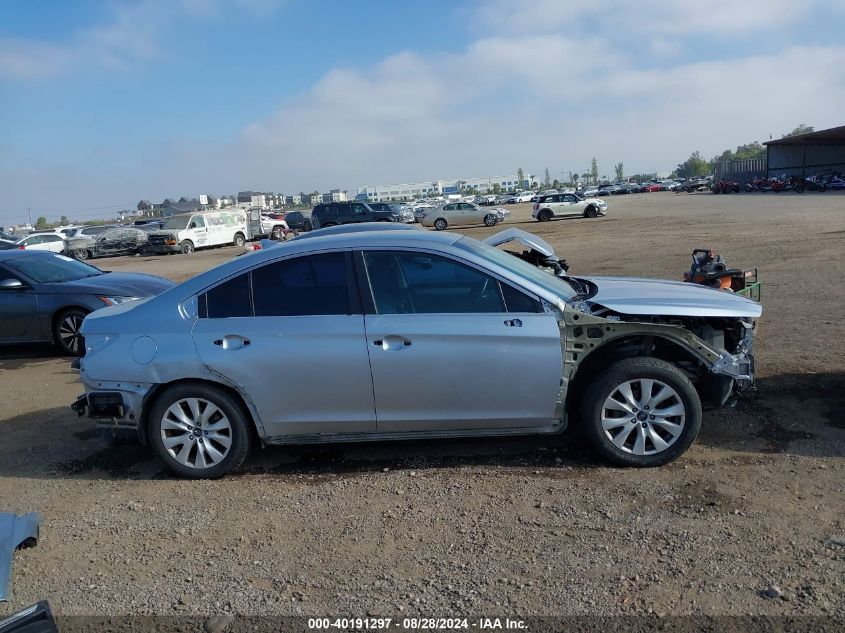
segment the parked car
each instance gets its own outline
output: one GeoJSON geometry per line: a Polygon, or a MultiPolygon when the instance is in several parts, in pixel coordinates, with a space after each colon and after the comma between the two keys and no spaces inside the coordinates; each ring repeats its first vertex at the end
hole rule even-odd
{"type": "Polygon", "coordinates": [[[65,248],[65,242],[64,238],[54,233],[33,233],[1,247],[5,250],[13,249],[20,250],[51,251],[49,252],[61,253],[65,248]]]}
{"type": "Polygon", "coordinates": [[[430,204],[421,204],[414,207],[414,214],[415,222],[421,222],[422,217],[428,212],[435,208],[438,205],[430,204]]]}
{"type": "Polygon", "coordinates": [[[377,221],[398,222],[402,221],[401,216],[391,209],[379,211],[375,210],[367,203],[351,201],[347,202],[322,203],[315,206],[311,215],[311,222],[314,229],[342,224],[377,221]]]}
{"type": "Polygon", "coordinates": [[[69,238],[66,242],[64,253],[79,260],[105,256],[135,254],[145,249],[148,244],[148,233],[135,226],[125,226],[127,227],[114,228],[103,231],[94,236],[83,236],[69,238]]]}
{"type": "Polygon", "coordinates": [[[439,231],[451,226],[483,223],[487,226],[493,226],[502,221],[503,217],[496,209],[482,208],[474,204],[462,202],[454,202],[441,205],[429,211],[421,219],[422,226],[433,227],[439,231]]]}
{"type": "Polygon", "coordinates": [[[595,186],[588,186],[579,192],[583,197],[594,197],[599,195],[599,187],[595,186]]]}
{"type": "Polygon", "coordinates": [[[645,188],[647,192],[657,192],[662,191],[664,190],[664,186],[660,183],[650,183],[645,188]]]}
{"type": "Polygon", "coordinates": [[[282,239],[289,233],[289,226],[286,221],[286,214],[280,213],[271,213],[260,213],[261,234],[277,240],[282,239]]]}
{"type": "Polygon", "coordinates": [[[134,429],[173,473],[192,478],[218,477],[241,466],[255,440],[268,444],[557,433],[578,421],[595,449],[614,464],[655,467],[676,459],[693,443],[702,422],[702,402],[717,407],[753,383],[753,323],[761,314],[761,305],[735,294],[682,282],[606,277],[557,277],[491,245],[461,235],[413,230],[385,230],[306,236],[228,262],[195,277],[157,298],[93,312],[82,324],[87,350],[79,365],[85,392],[72,406],[103,425],[134,429]]]}
{"type": "Polygon", "coordinates": [[[414,221],[413,213],[404,205],[397,203],[372,202],[366,204],[374,211],[387,214],[395,214],[398,218],[398,222],[413,223],[414,221]]]}
{"type": "Polygon", "coordinates": [[[522,192],[514,193],[508,198],[507,203],[523,203],[531,201],[535,194],[534,192],[528,191],[524,191],[522,192]]]}
{"type": "Polygon", "coordinates": [[[300,231],[311,231],[312,229],[310,217],[299,211],[294,211],[286,213],[285,220],[290,230],[296,234],[300,231]]]}
{"type": "Polygon", "coordinates": [[[246,212],[241,209],[175,215],[167,219],[160,230],[149,232],[148,252],[161,254],[176,253],[190,254],[199,248],[228,245],[243,247],[248,233],[246,212]]]}
{"type": "Polygon", "coordinates": [[[607,202],[597,198],[583,198],[575,194],[554,194],[541,196],[540,200],[533,206],[532,216],[539,221],[548,221],[556,217],[571,215],[578,215],[589,218],[594,218],[600,215],[607,215],[607,202]]]}
{"type": "Polygon", "coordinates": [[[0,253],[0,343],[7,344],[14,343],[53,342],[64,355],[80,355],[85,350],[79,329],[86,315],[98,309],[156,295],[175,285],[168,280],[146,274],[105,272],[93,266],[56,253],[25,250],[7,250],[0,253]]]}
{"type": "Polygon", "coordinates": [[[64,235],[66,239],[77,237],[92,236],[96,235],[110,229],[117,228],[118,225],[86,225],[88,226],[70,227],[64,235]]]}

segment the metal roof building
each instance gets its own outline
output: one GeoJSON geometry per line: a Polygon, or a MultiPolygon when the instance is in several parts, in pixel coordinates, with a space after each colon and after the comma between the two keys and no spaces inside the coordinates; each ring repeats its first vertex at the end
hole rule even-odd
{"type": "Polygon", "coordinates": [[[769,141],[764,143],[767,149],[767,171],[769,177],[789,176],[793,175],[809,177],[819,174],[845,174],[845,125],[796,136],[769,141]]]}

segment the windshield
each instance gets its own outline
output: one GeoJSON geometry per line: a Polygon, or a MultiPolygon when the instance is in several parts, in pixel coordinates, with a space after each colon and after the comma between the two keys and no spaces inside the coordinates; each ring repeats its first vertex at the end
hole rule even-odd
{"type": "Polygon", "coordinates": [[[183,230],[187,228],[190,217],[188,216],[173,216],[165,221],[164,225],[162,226],[162,230],[183,230]]]}
{"type": "Polygon", "coordinates": [[[58,283],[76,280],[103,274],[98,268],[59,254],[52,254],[44,256],[15,258],[4,262],[9,268],[36,283],[58,283]]]}
{"type": "Polygon", "coordinates": [[[453,245],[481,257],[506,269],[510,272],[525,279],[566,300],[572,299],[576,295],[576,291],[566,282],[557,277],[534,266],[512,255],[505,251],[491,246],[469,237],[463,237],[453,245]]]}

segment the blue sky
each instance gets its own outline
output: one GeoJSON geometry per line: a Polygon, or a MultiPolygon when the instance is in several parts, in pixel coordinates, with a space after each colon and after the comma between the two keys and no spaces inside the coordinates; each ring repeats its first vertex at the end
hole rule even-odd
{"type": "Polygon", "coordinates": [[[3,0],[0,13],[0,225],[23,219],[29,207],[34,214],[77,218],[103,216],[144,199],[255,189],[288,193],[394,182],[507,174],[522,166],[528,173],[584,171],[595,155],[604,174],[622,160],[628,171],[667,171],[697,149],[708,157],[743,142],[777,136],[802,122],[821,128],[843,124],[841,106],[845,101],[844,3],[763,0],[691,2],[600,0],[588,3],[563,0],[484,0],[409,2],[366,0],[112,0],[3,0]]]}

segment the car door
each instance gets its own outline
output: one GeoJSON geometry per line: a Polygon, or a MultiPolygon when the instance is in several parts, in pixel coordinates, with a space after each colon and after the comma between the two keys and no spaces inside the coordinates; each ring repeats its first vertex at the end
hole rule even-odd
{"type": "Polygon", "coordinates": [[[469,203],[460,203],[463,218],[465,223],[474,223],[483,221],[484,216],[489,212],[475,204],[469,203]]]}
{"type": "Polygon", "coordinates": [[[268,436],[373,432],[376,428],[373,390],[364,327],[351,253],[330,252],[289,258],[258,266],[199,295],[199,317],[191,332],[199,355],[212,372],[221,374],[242,388],[245,395],[257,409],[268,436]]]}
{"type": "Polygon", "coordinates": [[[209,246],[209,230],[202,215],[196,215],[191,218],[188,227],[191,234],[190,240],[194,242],[196,247],[209,246]]]}
{"type": "Polygon", "coordinates": [[[121,231],[117,229],[104,231],[94,237],[94,242],[95,256],[105,256],[115,254],[119,247],[119,238],[121,231]]]}
{"type": "Polygon", "coordinates": [[[25,279],[4,266],[0,266],[0,281],[13,279],[21,282],[24,286],[17,288],[0,288],[0,340],[7,342],[31,340],[40,337],[40,321],[37,317],[38,311],[38,295],[36,289],[25,279]]]}
{"type": "Polygon", "coordinates": [[[440,254],[406,250],[368,250],[356,255],[366,284],[362,289],[367,313],[365,323],[379,432],[457,431],[548,426],[554,422],[561,375],[560,333],[555,316],[543,312],[539,300],[475,267],[440,254]]]}

